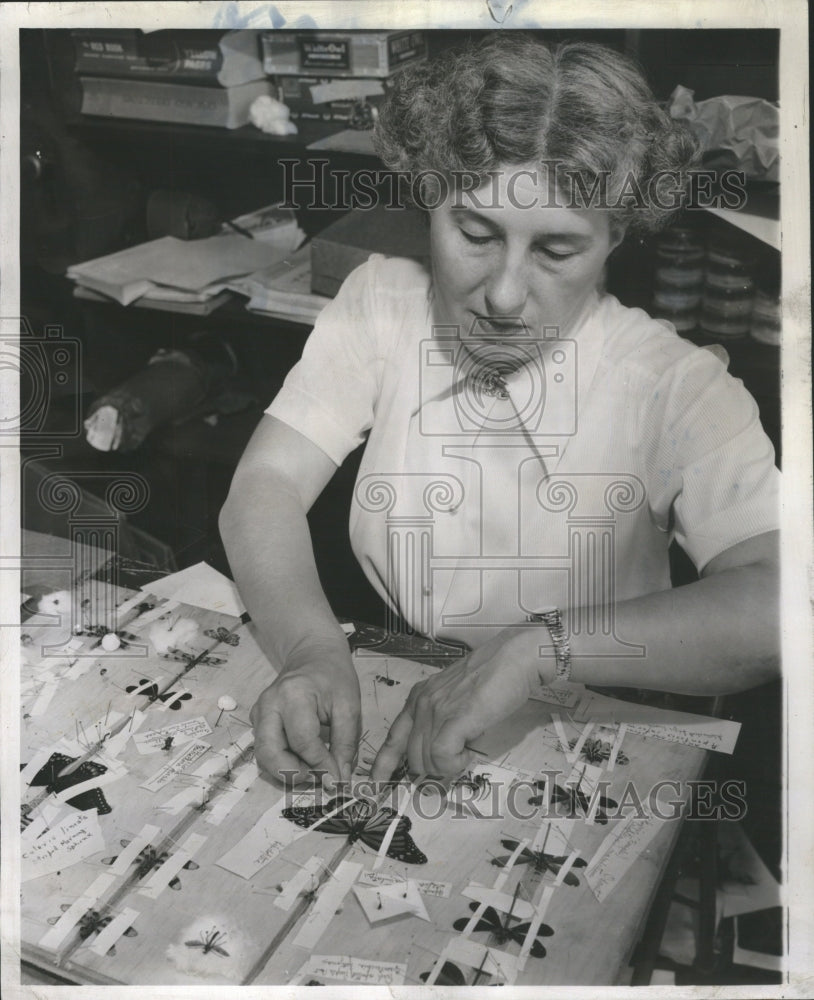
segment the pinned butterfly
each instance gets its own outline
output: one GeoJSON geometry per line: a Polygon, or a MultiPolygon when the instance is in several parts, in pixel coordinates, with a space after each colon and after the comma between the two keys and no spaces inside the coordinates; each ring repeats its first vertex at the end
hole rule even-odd
{"type": "Polygon", "coordinates": [[[380,849],[393,821],[397,820],[392,837],[385,853],[389,858],[411,864],[426,864],[428,859],[417,846],[410,835],[411,821],[407,816],[398,817],[395,811],[386,807],[378,807],[373,803],[366,800],[348,800],[339,797],[329,800],[325,806],[301,807],[294,806],[283,809],[283,817],[306,829],[336,810],[336,814],[320,823],[317,830],[329,834],[344,835],[351,844],[359,841],[376,851],[380,849]]]}

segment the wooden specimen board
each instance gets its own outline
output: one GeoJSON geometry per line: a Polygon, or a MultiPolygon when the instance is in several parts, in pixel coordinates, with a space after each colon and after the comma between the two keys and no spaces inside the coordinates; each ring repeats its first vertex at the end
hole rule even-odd
{"type": "MultiPolygon", "coordinates": [[[[706,759],[706,750],[623,729],[603,702],[603,718],[591,716],[589,696],[577,689],[570,706],[535,700],[474,743],[473,766],[466,782],[451,790],[402,783],[387,801],[411,820],[410,836],[427,863],[410,865],[342,835],[303,829],[280,815],[284,805],[309,806],[309,797],[287,793],[258,773],[252,754],[251,705],[276,674],[254,639],[252,623],[181,604],[166,611],[161,600],[123,627],[136,638],[114,652],[105,652],[93,635],[73,635],[64,622],[36,616],[25,623],[22,672],[21,794],[23,803],[36,803],[21,834],[23,849],[46,868],[22,883],[22,942],[24,959],[79,983],[167,985],[327,983],[612,984],[623,974],[682,821],[635,816],[659,782],[670,781],[659,798],[663,814],[678,813],[706,759]],[[91,759],[107,769],[88,776],[83,812],[30,782],[55,751],[76,758],[102,740],[91,759]],[[632,806],[624,816],[601,823],[601,812],[548,804],[555,784],[567,791],[569,775],[587,793],[598,779],[609,799],[632,806]],[[188,630],[187,619],[198,627],[180,660],[159,656],[149,636],[155,624],[188,630]],[[610,759],[585,760],[586,743],[600,737],[613,749],[610,759]],[[52,872],[36,845],[50,838],[64,866],[52,872]],[[238,706],[221,714],[217,701],[228,694],[238,706]],[[562,861],[535,865],[539,851],[562,861]],[[175,738],[145,735],[174,726],[175,738]],[[206,651],[208,656],[190,666],[191,656],[206,651]],[[75,862],[65,844],[85,856],[75,862]],[[546,789],[536,786],[550,772],[546,789]]],[[[363,777],[411,686],[436,668],[359,649],[353,654],[361,684],[364,723],[357,775],[363,777]]],[[[109,610],[129,600],[130,615],[140,611],[130,592],[110,590],[101,596],[109,610]]]]}

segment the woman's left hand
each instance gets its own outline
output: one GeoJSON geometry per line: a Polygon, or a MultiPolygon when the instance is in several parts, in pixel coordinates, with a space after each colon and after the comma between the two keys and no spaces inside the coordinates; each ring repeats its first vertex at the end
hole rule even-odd
{"type": "Polygon", "coordinates": [[[504,631],[461,661],[414,685],[401,712],[395,720],[376,758],[371,773],[372,781],[387,781],[406,753],[409,770],[413,773],[444,777],[457,775],[466,767],[470,756],[465,746],[490,727],[522,706],[535,688],[554,679],[555,665],[553,657],[539,658],[537,651],[545,630],[523,628],[504,631]]]}

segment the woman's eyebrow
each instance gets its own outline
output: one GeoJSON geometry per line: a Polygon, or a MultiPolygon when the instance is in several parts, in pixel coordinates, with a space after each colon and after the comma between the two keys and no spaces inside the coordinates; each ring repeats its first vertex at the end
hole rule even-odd
{"type": "MultiPolygon", "coordinates": [[[[545,244],[553,242],[566,243],[580,248],[589,245],[592,238],[586,234],[570,231],[555,232],[547,231],[541,231],[533,235],[531,242],[537,244],[545,244]]],[[[454,205],[450,210],[457,216],[463,216],[483,225],[495,233],[503,235],[505,230],[495,219],[462,205],[454,205]]]]}

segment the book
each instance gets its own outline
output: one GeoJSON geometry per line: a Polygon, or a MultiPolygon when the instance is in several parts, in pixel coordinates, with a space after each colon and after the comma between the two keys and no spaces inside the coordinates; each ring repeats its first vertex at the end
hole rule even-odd
{"type": "Polygon", "coordinates": [[[174,81],[197,85],[231,87],[263,79],[264,75],[257,32],[248,30],[223,31],[213,30],[165,30],[145,35],[136,30],[96,29],[76,29],[71,32],[74,48],[74,68],[78,74],[86,76],[97,75],[122,78],[147,79],[159,82],[174,81]]]}
{"type": "Polygon", "coordinates": [[[293,75],[309,73],[330,77],[388,77],[398,68],[427,57],[427,41],[424,31],[371,31],[353,32],[287,31],[275,30],[262,32],[261,37],[264,70],[271,75],[293,75]]]}
{"type": "Polygon", "coordinates": [[[87,115],[181,123],[235,129],[249,123],[249,110],[256,97],[272,94],[271,82],[263,80],[225,88],[207,88],[186,84],[106,77],[80,77],[82,92],[81,113],[87,115]]]}

